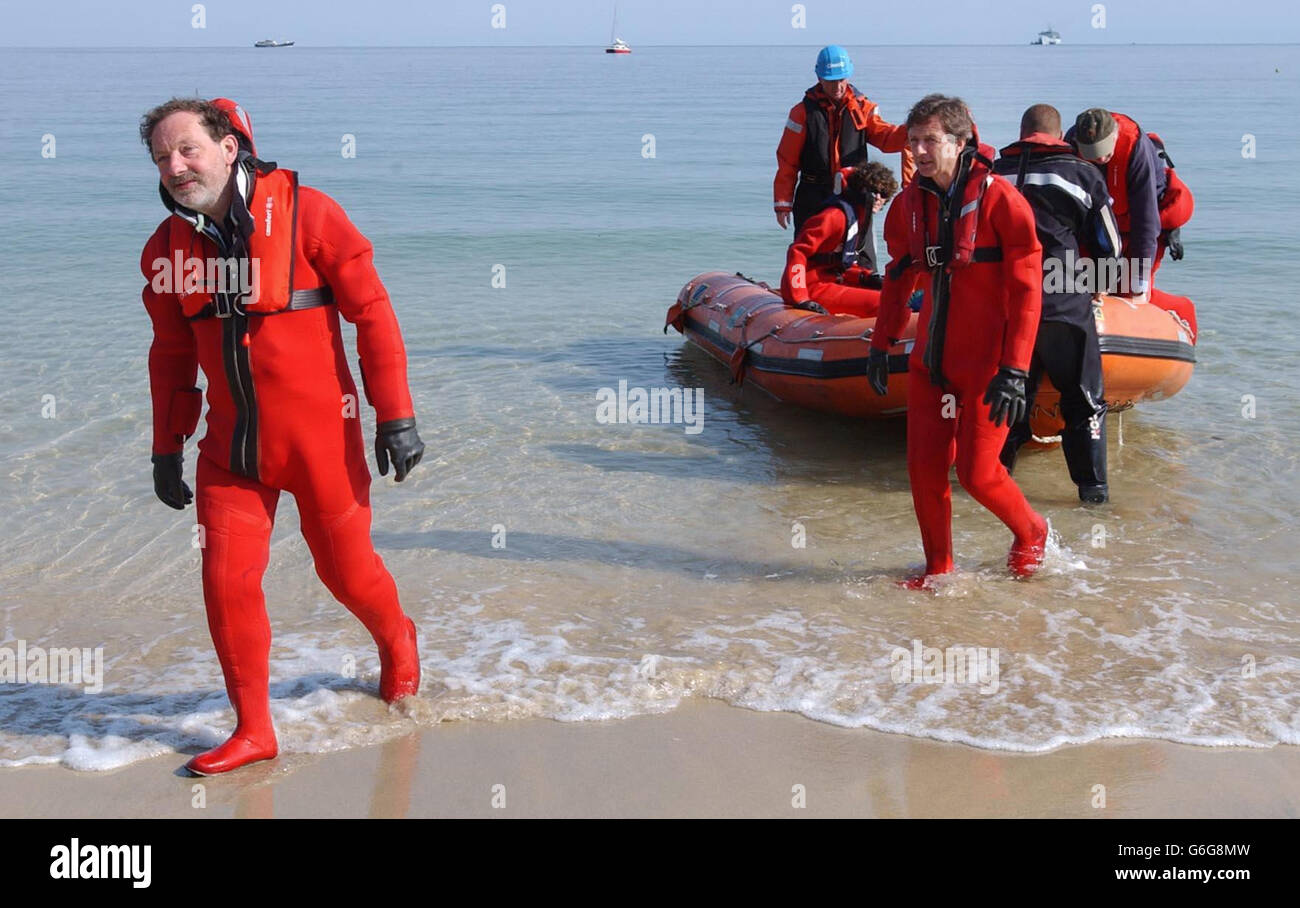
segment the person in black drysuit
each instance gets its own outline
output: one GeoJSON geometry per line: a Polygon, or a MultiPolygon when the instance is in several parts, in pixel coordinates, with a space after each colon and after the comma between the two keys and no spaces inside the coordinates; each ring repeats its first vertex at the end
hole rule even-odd
{"type": "Polygon", "coordinates": [[[1032,438],[1029,419],[1033,409],[1033,397],[1044,371],[1061,394],[1062,446],[1069,472],[1083,502],[1102,503],[1108,500],[1104,422],[1105,411],[1099,343],[1092,308],[1093,295],[1111,288],[1093,285],[1092,276],[1107,273],[1122,248],[1103,173],[1095,166],[1079,158],[1062,138],[1059,112],[1048,104],[1030,106],[1021,119],[1020,141],[1003,148],[993,170],[1015,184],[1034,210],[1038,235],[1043,247],[1044,283],[1041,320],[1029,375],[1025,417],[1012,427],[1000,459],[1009,470],[1014,466],[1019,447],[1032,438]],[[1078,263],[1090,255],[1095,268],[1079,268],[1078,263]],[[1066,273],[1072,259],[1078,271],[1066,273]]]}

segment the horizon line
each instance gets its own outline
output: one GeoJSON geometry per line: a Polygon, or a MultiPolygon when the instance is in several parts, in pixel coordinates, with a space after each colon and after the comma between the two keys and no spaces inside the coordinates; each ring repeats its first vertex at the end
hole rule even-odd
{"type": "MultiPolygon", "coordinates": [[[[1300,41],[1275,42],[1064,42],[1059,45],[1041,45],[1031,42],[985,44],[973,43],[917,44],[871,44],[846,42],[847,46],[874,47],[1123,47],[1139,46],[1186,47],[1215,47],[1300,46],[1300,41]]],[[[296,41],[291,46],[318,49],[347,49],[362,48],[385,49],[535,49],[604,48],[606,44],[325,44],[302,44],[296,41]]],[[[85,49],[106,50],[148,50],[157,49],[178,50],[237,49],[282,50],[285,46],[256,48],[254,44],[221,45],[60,45],[0,44],[0,49],[12,50],[27,49],[69,50],[85,49]]],[[[799,44],[641,44],[637,46],[648,48],[705,48],[738,47],[771,48],[796,47],[819,48],[823,43],[799,44]]]]}

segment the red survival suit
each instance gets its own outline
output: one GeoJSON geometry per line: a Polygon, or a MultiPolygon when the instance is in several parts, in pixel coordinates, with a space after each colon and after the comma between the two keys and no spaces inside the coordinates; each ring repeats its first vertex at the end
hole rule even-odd
{"type": "Polygon", "coordinates": [[[197,519],[203,529],[202,580],[208,623],[239,724],[229,742],[191,761],[195,772],[217,772],[277,753],[268,700],[268,659],[271,635],[261,586],[280,491],[293,493],[317,573],[331,593],[361,620],[380,647],[382,696],[387,700],[416,691],[419,673],[414,626],[402,612],[395,583],[370,541],[369,477],[356,390],[344,354],[339,315],[354,323],[368,397],[380,423],[413,416],[404,348],[395,314],[372,264],[372,247],[332,198],[298,183],[296,174],[240,155],[231,177],[237,186],[231,213],[242,226],[244,262],[259,261],[258,289],[244,298],[164,279],[183,259],[227,258],[239,242],[161,193],[173,214],[163,221],[145,246],[140,265],[148,283],[141,294],[155,331],[149,357],[155,455],[179,452],[196,427],[200,406],[196,367],[207,376],[207,431],[198,446],[197,519]]]}
{"type": "Polygon", "coordinates": [[[821,210],[809,217],[788,249],[786,266],[781,279],[781,295],[787,306],[812,299],[833,314],[846,314],[858,317],[874,317],[879,309],[880,291],[866,286],[866,281],[871,272],[856,263],[860,231],[867,229],[865,213],[869,200],[862,194],[851,194],[846,183],[842,194],[831,198],[821,210]]]}
{"type": "Polygon", "coordinates": [[[885,352],[902,333],[910,314],[907,303],[919,271],[924,297],[909,363],[907,450],[910,482],[926,559],[927,576],[953,570],[949,471],[955,461],[961,486],[1013,530],[1013,558],[1019,548],[1041,546],[1046,534],[1046,521],[1031,508],[999,459],[1010,425],[994,426],[982,397],[1001,366],[1028,371],[1036,338],[1041,308],[1041,248],[1031,207],[1013,185],[990,171],[994,149],[980,143],[976,132],[964,151],[951,196],[928,178],[919,177],[904,188],[886,215],[885,238],[892,262],[886,270],[879,317],[872,338],[872,348],[885,352]],[[952,228],[948,243],[941,240],[941,219],[952,228]]]}

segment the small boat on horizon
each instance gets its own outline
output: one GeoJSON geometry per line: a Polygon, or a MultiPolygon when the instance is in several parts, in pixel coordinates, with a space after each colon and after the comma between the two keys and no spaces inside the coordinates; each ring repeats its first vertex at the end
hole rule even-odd
{"type": "Polygon", "coordinates": [[[616,37],[617,27],[617,4],[615,4],[613,19],[611,27],[611,36],[610,43],[605,49],[605,53],[610,54],[631,54],[631,47],[620,37],[616,37]]]}
{"type": "Polygon", "coordinates": [[[282,47],[293,46],[295,42],[293,41],[279,41],[271,39],[263,39],[255,42],[254,46],[259,48],[266,47],[282,47]]]}
{"type": "Polygon", "coordinates": [[[1060,34],[1053,30],[1049,24],[1049,29],[1039,32],[1035,40],[1031,41],[1031,45],[1056,45],[1062,43],[1060,34]]]}

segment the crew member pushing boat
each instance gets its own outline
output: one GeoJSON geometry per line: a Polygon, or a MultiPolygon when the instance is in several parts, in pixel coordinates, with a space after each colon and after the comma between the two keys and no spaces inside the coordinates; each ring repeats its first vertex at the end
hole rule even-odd
{"type": "Polygon", "coordinates": [[[1033,208],[1038,236],[1043,246],[1043,280],[1042,314],[1027,383],[1025,416],[1014,424],[1002,452],[1002,462],[1011,470],[1019,448],[1033,436],[1029,425],[1036,389],[1045,371],[1060,393],[1061,443],[1070,475],[1083,502],[1102,503],[1108,499],[1106,468],[1105,414],[1100,347],[1092,304],[1094,295],[1111,288],[1090,286],[1086,276],[1115,273],[1110,264],[1120,251],[1120,241],[1103,174],[1094,166],[1078,157],[1062,138],[1060,113],[1051,105],[1039,104],[1029,107],[1022,116],[1019,141],[1003,148],[993,170],[1013,182],[1033,208]],[[1091,257],[1092,268],[1084,264],[1091,257]]]}

